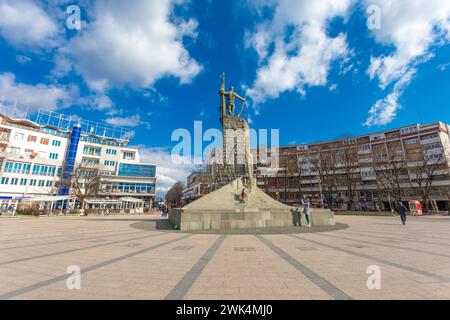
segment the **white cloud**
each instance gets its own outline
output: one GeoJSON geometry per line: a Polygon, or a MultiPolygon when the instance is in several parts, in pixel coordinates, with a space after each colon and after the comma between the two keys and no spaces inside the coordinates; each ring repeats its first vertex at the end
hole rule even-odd
{"type": "Polygon", "coordinates": [[[105,95],[94,96],[94,106],[99,110],[107,110],[112,108],[113,106],[112,100],[107,96],[105,95]]]}
{"type": "Polygon", "coordinates": [[[369,111],[369,117],[366,121],[364,125],[369,127],[374,126],[380,126],[385,125],[391,122],[396,118],[397,112],[401,107],[399,100],[402,95],[404,90],[411,82],[416,70],[412,69],[402,76],[402,77],[395,85],[392,92],[385,98],[378,101],[375,104],[369,111]]]}
{"type": "Polygon", "coordinates": [[[40,107],[48,110],[55,110],[61,108],[69,107],[78,97],[78,91],[77,87],[73,86],[39,84],[33,85],[17,82],[13,73],[4,73],[0,75],[0,99],[3,99],[3,103],[6,104],[13,105],[17,103],[17,106],[23,109],[27,108],[31,112],[38,110],[40,107]]]}
{"type": "Polygon", "coordinates": [[[450,67],[450,63],[446,63],[444,64],[440,64],[438,67],[438,68],[440,71],[444,71],[448,69],[450,67]]]}
{"type": "Polygon", "coordinates": [[[381,10],[381,29],[371,31],[376,41],[382,44],[389,45],[393,45],[395,49],[390,55],[383,55],[376,57],[372,57],[371,65],[368,71],[372,78],[378,77],[381,86],[384,87],[394,81],[399,79],[413,67],[415,63],[420,62],[429,57],[429,50],[432,45],[443,41],[444,37],[450,30],[450,1],[446,0],[398,0],[394,1],[388,0],[365,0],[366,5],[377,5],[381,10]]]}
{"type": "Polygon", "coordinates": [[[113,117],[106,119],[106,123],[116,126],[121,127],[137,127],[143,125],[144,125],[148,128],[150,128],[150,123],[147,122],[142,120],[140,115],[136,114],[138,115],[134,115],[126,117],[113,117]]]}
{"type": "Polygon", "coordinates": [[[59,42],[59,29],[55,21],[33,0],[0,0],[0,35],[6,39],[12,45],[21,48],[51,48],[57,46],[59,42]]]}
{"type": "Polygon", "coordinates": [[[88,110],[102,111],[106,115],[110,117],[116,116],[122,112],[122,110],[116,106],[113,102],[110,97],[104,94],[93,94],[81,97],[76,101],[76,104],[88,110]]]}
{"type": "Polygon", "coordinates": [[[142,146],[139,146],[141,161],[157,165],[157,193],[160,195],[164,194],[171,188],[173,184],[180,181],[186,184],[186,178],[194,169],[194,165],[184,164],[180,164],[178,161],[174,162],[171,157],[170,151],[162,148],[150,148],[142,146]]]}
{"type": "MultiPolygon", "coordinates": [[[[79,34],[70,40],[67,46],[60,50],[60,54],[71,58],[75,70],[84,77],[91,89],[102,92],[112,87],[121,87],[125,85],[129,85],[135,88],[149,88],[158,80],[164,77],[171,76],[178,78],[181,83],[187,83],[201,71],[201,66],[192,58],[182,42],[185,36],[195,37],[196,21],[191,19],[186,22],[179,20],[177,25],[171,20],[174,6],[183,3],[183,0],[164,0],[156,1],[134,0],[132,5],[125,1],[119,0],[99,0],[94,7],[92,16],[93,21],[85,26],[79,34]]],[[[62,69],[68,71],[66,64],[62,69]]],[[[68,61],[60,57],[60,61],[68,61]]]]}
{"type": "Polygon", "coordinates": [[[450,41],[450,0],[398,0],[394,1],[388,0],[365,0],[365,5],[377,5],[381,10],[381,29],[371,31],[376,41],[387,46],[392,46],[394,51],[390,54],[372,57],[368,73],[372,79],[377,78],[382,89],[394,82],[392,91],[385,98],[378,101],[371,109],[366,124],[367,126],[387,124],[395,118],[397,112],[401,107],[399,99],[410,82],[420,64],[432,58],[433,54],[430,49],[433,45],[442,45],[450,41]]]}
{"type": "Polygon", "coordinates": [[[23,55],[16,55],[16,61],[20,64],[25,64],[29,63],[32,59],[30,57],[23,55]]]}
{"type": "MultiPolygon", "coordinates": [[[[258,54],[260,66],[257,71],[256,79],[253,85],[247,92],[257,104],[271,98],[277,98],[282,92],[295,90],[301,94],[305,93],[305,86],[322,86],[327,84],[327,79],[331,64],[335,60],[346,57],[349,53],[345,35],[340,34],[333,38],[327,35],[327,27],[331,19],[338,17],[346,17],[353,0],[336,1],[332,0],[317,1],[299,0],[281,0],[277,1],[267,1],[263,3],[274,8],[274,15],[272,21],[266,21],[256,27],[256,31],[252,36],[247,35],[247,39],[258,54]]],[[[263,5],[257,3],[258,9],[263,5]]]]}

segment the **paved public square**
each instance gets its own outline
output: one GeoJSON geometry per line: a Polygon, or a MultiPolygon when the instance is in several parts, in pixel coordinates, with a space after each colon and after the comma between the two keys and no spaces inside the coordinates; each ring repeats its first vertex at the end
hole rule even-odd
{"type": "Polygon", "coordinates": [[[187,234],[162,230],[140,230],[131,225],[156,217],[148,216],[114,217],[61,217],[9,219],[0,217],[0,299],[450,299],[450,217],[412,217],[404,227],[397,217],[372,217],[336,216],[337,222],[347,224],[348,228],[326,232],[268,235],[187,234]],[[79,266],[81,270],[81,289],[72,291],[67,288],[68,266],[79,266]],[[381,270],[381,288],[369,290],[367,284],[370,270],[381,270]]]}

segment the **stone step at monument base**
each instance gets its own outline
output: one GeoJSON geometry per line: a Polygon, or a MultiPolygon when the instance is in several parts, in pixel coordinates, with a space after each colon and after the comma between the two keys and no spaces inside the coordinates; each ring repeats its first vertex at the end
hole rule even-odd
{"type": "MultiPolygon", "coordinates": [[[[285,209],[261,209],[247,208],[241,211],[231,210],[203,210],[193,211],[180,209],[176,209],[171,212],[169,218],[171,223],[180,226],[180,230],[185,231],[208,230],[221,230],[244,229],[266,228],[277,227],[291,227],[297,223],[298,219],[298,215],[293,210],[285,209]]],[[[313,210],[311,217],[313,226],[335,225],[334,216],[332,210],[313,210]]],[[[307,224],[304,214],[301,220],[301,226],[306,226],[307,224]]]]}
{"type": "MultiPolygon", "coordinates": [[[[273,199],[256,186],[252,186],[248,199],[244,204],[239,201],[239,197],[244,186],[241,179],[237,179],[223,187],[193,202],[181,209],[174,209],[169,214],[169,220],[172,224],[180,226],[180,230],[188,231],[203,230],[221,230],[262,228],[279,227],[292,227],[297,221],[299,216],[297,212],[301,208],[293,208],[283,204],[273,199]]],[[[335,225],[334,214],[331,210],[325,209],[313,209],[311,216],[313,225],[335,225]]],[[[304,215],[302,215],[302,225],[306,225],[306,221],[304,215]]]]}

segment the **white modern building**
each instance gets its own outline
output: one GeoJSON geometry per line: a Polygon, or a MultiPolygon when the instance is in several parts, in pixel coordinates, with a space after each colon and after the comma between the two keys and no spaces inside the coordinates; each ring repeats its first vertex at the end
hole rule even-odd
{"type": "Polygon", "coordinates": [[[56,113],[41,110],[34,121],[26,119],[15,119],[4,114],[0,114],[0,206],[2,211],[8,210],[12,211],[21,200],[55,197],[65,197],[73,195],[72,184],[74,169],[81,167],[95,168],[100,175],[100,185],[98,189],[98,197],[110,200],[119,198],[136,199],[144,201],[148,207],[154,199],[156,187],[156,166],[141,162],[139,150],[128,146],[130,141],[130,132],[126,130],[105,124],[82,120],[56,113]]]}

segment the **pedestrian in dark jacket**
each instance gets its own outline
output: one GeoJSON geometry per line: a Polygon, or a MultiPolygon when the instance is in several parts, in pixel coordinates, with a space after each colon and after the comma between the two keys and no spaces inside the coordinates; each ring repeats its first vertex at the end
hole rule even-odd
{"type": "Polygon", "coordinates": [[[402,204],[404,203],[399,203],[398,208],[397,206],[397,211],[400,216],[401,220],[404,226],[405,224],[406,226],[407,215],[408,209],[402,204]]]}
{"type": "Polygon", "coordinates": [[[293,218],[293,222],[294,226],[298,226],[300,227],[302,226],[301,221],[302,215],[302,211],[299,205],[297,204],[298,205],[294,205],[292,211],[293,218]]]}

